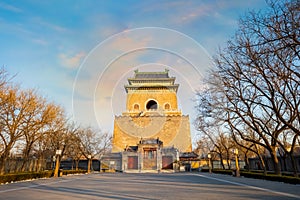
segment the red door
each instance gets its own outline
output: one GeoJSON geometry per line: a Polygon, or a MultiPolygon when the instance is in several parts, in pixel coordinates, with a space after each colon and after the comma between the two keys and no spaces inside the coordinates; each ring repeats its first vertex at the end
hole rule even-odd
{"type": "Polygon", "coordinates": [[[162,169],[173,169],[173,157],[171,156],[163,156],[162,159],[162,169]]]}
{"type": "Polygon", "coordinates": [[[136,156],[128,156],[128,169],[138,169],[138,157],[136,156]]]}

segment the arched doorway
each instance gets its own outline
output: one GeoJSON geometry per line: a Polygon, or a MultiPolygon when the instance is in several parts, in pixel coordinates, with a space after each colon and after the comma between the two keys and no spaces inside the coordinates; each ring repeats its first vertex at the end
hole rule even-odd
{"type": "Polygon", "coordinates": [[[146,106],[147,111],[148,110],[151,109],[158,109],[158,105],[156,101],[152,100],[148,101],[148,102],[146,106]]]}

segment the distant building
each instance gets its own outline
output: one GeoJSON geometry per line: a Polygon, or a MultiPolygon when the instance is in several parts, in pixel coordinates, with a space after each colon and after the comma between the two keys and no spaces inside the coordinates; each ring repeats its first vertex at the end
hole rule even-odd
{"type": "Polygon", "coordinates": [[[124,85],[127,94],[126,107],[126,111],[120,116],[115,116],[114,125],[112,154],[104,156],[102,160],[107,169],[114,169],[122,171],[132,171],[155,170],[159,171],[165,169],[170,169],[174,170],[176,163],[179,159],[179,152],[191,152],[192,148],[191,141],[189,115],[183,115],[178,108],[177,95],[179,84],[175,84],[175,77],[169,77],[168,70],[160,72],[140,72],[136,69],[134,77],[128,79],[128,85],[124,85]]]}

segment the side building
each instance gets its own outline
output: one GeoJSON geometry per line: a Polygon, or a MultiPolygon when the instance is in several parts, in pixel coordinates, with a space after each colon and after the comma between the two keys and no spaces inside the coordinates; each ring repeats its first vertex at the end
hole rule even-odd
{"type": "Polygon", "coordinates": [[[178,109],[177,94],[179,84],[175,84],[175,77],[169,77],[169,71],[167,70],[160,72],[140,72],[136,70],[133,77],[128,79],[128,83],[125,88],[127,94],[126,107],[126,111],[119,116],[115,116],[114,125],[112,153],[105,155],[102,159],[102,168],[110,169],[114,169],[126,172],[131,171],[138,171],[153,170],[157,171],[164,170],[175,170],[180,152],[191,152],[192,148],[190,130],[189,116],[184,114],[178,109]]]}

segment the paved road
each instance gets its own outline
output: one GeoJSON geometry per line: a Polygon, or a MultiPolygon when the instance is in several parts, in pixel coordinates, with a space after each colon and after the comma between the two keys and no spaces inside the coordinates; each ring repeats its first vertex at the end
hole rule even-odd
{"type": "Polygon", "coordinates": [[[43,179],[0,185],[0,199],[6,200],[15,199],[25,200],[50,199],[70,199],[74,200],[81,199],[144,199],[148,200],[167,199],[206,199],[229,200],[235,200],[246,199],[250,200],[259,199],[268,199],[272,200],[281,199],[300,199],[300,185],[292,185],[283,183],[243,178],[239,178],[225,175],[202,173],[191,173],[147,174],[127,174],[123,173],[109,174],[98,173],[97,174],[65,176],[59,178],[43,179]]]}

